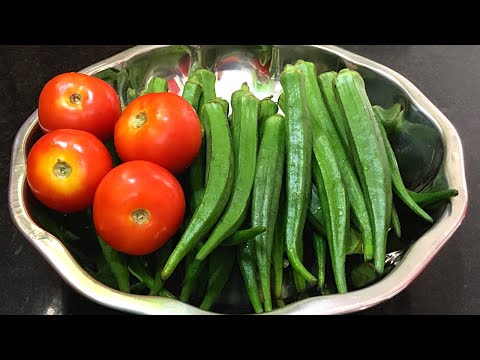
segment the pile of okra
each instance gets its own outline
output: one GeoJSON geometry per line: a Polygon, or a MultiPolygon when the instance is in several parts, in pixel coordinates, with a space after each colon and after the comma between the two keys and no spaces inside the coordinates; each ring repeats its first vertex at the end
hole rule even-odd
{"type": "Polygon", "coordinates": [[[129,292],[139,285],[146,287],[146,294],[178,298],[182,302],[191,303],[193,295],[202,300],[197,303],[201,309],[210,310],[218,299],[234,268],[238,267],[254,313],[268,312],[284,305],[285,268],[292,272],[298,299],[304,297],[308,289],[315,289],[316,295],[348,292],[346,261],[348,255],[364,256],[362,264],[351,276],[361,280],[369,271],[378,279],[384,272],[388,231],[401,235],[400,222],[393,201],[394,195],[414,213],[427,222],[434,221],[424,208],[447,199],[459,193],[454,189],[428,193],[417,193],[406,189],[388,135],[388,126],[405,114],[399,103],[388,109],[371,105],[362,77],[357,71],[346,69],[318,74],[314,63],[299,60],[293,65],[287,64],[279,77],[283,91],[276,103],[271,97],[258,99],[245,83],[227,99],[217,97],[215,89],[216,75],[205,68],[192,71],[184,86],[182,95],[197,111],[203,130],[203,140],[200,152],[186,174],[183,182],[188,206],[183,225],[179,232],[155,254],[154,275],[147,271],[153,268],[137,257],[126,264],[112,248],[102,248],[120,289],[129,292]],[[172,294],[164,285],[175,273],[180,282],[177,294],[172,294]],[[303,255],[307,253],[315,255],[315,266],[306,266],[303,255]],[[129,272],[140,282],[133,285],[129,283],[129,272]],[[307,228],[312,241],[304,241],[307,228]],[[334,280],[327,286],[327,277],[334,280]]]}

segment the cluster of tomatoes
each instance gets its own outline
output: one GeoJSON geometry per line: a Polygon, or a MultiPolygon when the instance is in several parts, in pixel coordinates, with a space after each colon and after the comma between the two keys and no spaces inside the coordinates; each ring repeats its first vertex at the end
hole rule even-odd
{"type": "Polygon", "coordinates": [[[66,73],[56,76],[47,83],[40,94],[38,112],[40,126],[45,133],[32,147],[27,158],[27,180],[30,188],[37,199],[49,208],[65,213],[78,212],[92,207],[95,228],[100,237],[116,250],[133,255],[145,255],[158,249],[176,232],[182,223],[185,211],[185,199],[183,189],[175,176],[186,170],[198,153],[202,140],[201,125],[197,114],[191,105],[181,97],[172,93],[152,93],[139,96],[122,110],[118,95],[113,87],[106,82],[92,76],[78,73],[66,73]],[[113,137],[116,152],[122,161],[120,165],[113,167],[112,157],[104,143],[113,137]]]}

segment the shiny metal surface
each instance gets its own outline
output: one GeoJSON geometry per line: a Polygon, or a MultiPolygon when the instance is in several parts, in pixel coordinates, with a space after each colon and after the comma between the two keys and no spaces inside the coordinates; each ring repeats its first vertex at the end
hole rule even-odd
{"type": "MultiPolygon", "coordinates": [[[[370,307],[395,295],[410,284],[448,240],[465,217],[467,198],[462,145],[456,130],[444,115],[411,83],[401,75],[386,67],[335,46],[170,46],[149,45],[134,47],[119,54],[82,70],[86,74],[94,74],[111,67],[121,68],[125,67],[138,74],[139,85],[144,85],[154,76],[162,76],[175,80],[180,92],[186,77],[181,63],[190,58],[190,67],[207,66],[217,73],[217,94],[227,99],[245,80],[257,96],[262,97],[273,94],[275,100],[281,92],[278,76],[284,64],[301,59],[316,62],[319,71],[336,70],[346,66],[357,69],[365,79],[369,96],[373,97],[375,103],[386,106],[401,98],[420,114],[421,120],[433,124],[443,139],[443,149],[439,164],[450,186],[458,189],[459,193],[431,228],[416,241],[404,254],[396,253],[389,254],[388,262],[398,264],[384,279],[366,288],[345,294],[314,297],[293,303],[270,314],[339,314],[357,311],[370,307]],[[262,66],[263,60],[272,62],[268,70],[262,66]]],[[[9,190],[9,207],[13,221],[22,233],[56,270],[75,290],[94,301],[113,308],[139,314],[212,314],[181,302],[165,298],[125,294],[112,289],[93,279],[78,263],[58,239],[35,224],[29,214],[25,177],[26,156],[33,137],[38,128],[38,118],[36,110],[26,121],[17,133],[12,150],[9,190]]],[[[424,179],[430,179],[427,173],[424,179]]]]}

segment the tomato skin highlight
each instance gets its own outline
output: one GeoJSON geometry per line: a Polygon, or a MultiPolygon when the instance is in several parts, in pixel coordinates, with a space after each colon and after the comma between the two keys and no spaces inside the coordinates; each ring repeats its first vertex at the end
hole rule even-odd
{"type": "Polygon", "coordinates": [[[160,248],[176,233],[182,223],[185,212],[185,199],[183,190],[177,179],[167,170],[152,162],[138,160],[124,163],[114,168],[103,178],[96,191],[93,207],[93,215],[95,228],[102,239],[113,248],[121,252],[131,255],[146,255],[160,248]]]}
{"type": "Polygon", "coordinates": [[[103,143],[95,136],[85,131],[70,129],[59,129],[51,132],[41,137],[32,147],[27,158],[27,182],[35,197],[46,206],[60,212],[69,213],[83,210],[92,205],[96,189],[101,180],[112,168],[112,157],[103,143]],[[62,170],[67,173],[69,172],[68,176],[61,175],[62,170]]]}
{"type": "Polygon", "coordinates": [[[115,126],[114,137],[115,147],[120,158],[125,162],[135,160],[144,160],[153,162],[165,168],[174,174],[178,174],[185,170],[193,161],[199,151],[202,139],[202,131],[200,121],[197,114],[191,105],[180,96],[172,93],[151,93],[139,97],[130,103],[124,110],[115,126]]]}
{"type": "Polygon", "coordinates": [[[40,94],[38,106],[39,125],[45,133],[60,129],[76,129],[90,132],[103,141],[107,140],[112,137],[115,124],[121,113],[121,107],[119,98],[114,88],[103,80],[84,74],[72,72],[58,75],[47,82],[40,94]]]}

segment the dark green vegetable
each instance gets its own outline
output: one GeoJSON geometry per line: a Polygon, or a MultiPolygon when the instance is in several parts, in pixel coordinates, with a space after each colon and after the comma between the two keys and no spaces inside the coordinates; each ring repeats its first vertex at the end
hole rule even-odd
{"type": "Polygon", "coordinates": [[[399,238],[401,237],[401,226],[397,211],[395,206],[393,203],[392,208],[392,218],[391,216],[392,227],[398,239],[399,238]]]}
{"type": "Polygon", "coordinates": [[[148,272],[143,262],[143,256],[130,256],[128,260],[128,269],[131,274],[150,289],[152,289],[154,284],[154,279],[148,272]]]}
{"type": "Polygon", "coordinates": [[[168,83],[164,78],[158,77],[153,77],[149,82],[147,86],[146,93],[157,93],[168,92],[168,83]]]}
{"type": "Polygon", "coordinates": [[[300,254],[300,250],[303,239],[303,231],[311,194],[311,174],[312,142],[311,119],[306,100],[305,87],[305,82],[303,73],[292,66],[287,65],[279,77],[285,96],[286,150],[286,226],[285,245],[287,256],[292,267],[308,282],[314,283],[318,280],[304,267],[300,254]]]}
{"type": "MultiPolygon", "coordinates": [[[[199,118],[202,125],[202,143],[198,153],[188,170],[190,194],[190,200],[189,205],[190,215],[192,215],[198,207],[202,199],[205,187],[205,156],[204,121],[200,116],[199,118]]],[[[191,104],[194,109],[198,112],[199,102],[203,92],[202,86],[198,82],[197,78],[193,78],[186,81],[183,91],[182,97],[191,104]]]]}
{"type": "Polygon", "coordinates": [[[274,299],[281,299],[282,297],[283,276],[284,254],[285,232],[285,188],[282,187],[280,196],[279,207],[276,220],[273,243],[272,254],[272,291],[274,299]]]}
{"type": "Polygon", "coordinates": [[[279,204],[280,194],[282,186],[285,157],[285,126],[284,117],[280,115],[273,115],[265,121],[263,136],[260,145],[254,182],[252,198],[251,221],[252,226],[265,226],[267,231],[255,237],[255,249],[264,303],[264,308],[266,312],[272,311],[271,290],[271,273],[272,251],[275,227],[279,204]]]}
{"type": "Polygon", "coordinates": [[[216,75],[212,71],[205,69],[198,69],[191,74],[189,78],[196,79],[193,81],[198,81],[199,84],[201,84],[203,91],[199,104],[199,109],[201,109],[204,104],[213,99],[217,97],[215,88],[216,84],[216,75]]]}
{"type": "Polygon", "coordinates": [[[209,258],[208,270],[209,276],[206,293],[202,302],[199,307],[204,310],[209,310],[214,304],[225,285],[232,270],[235,260],[235,252],[233,248],[218,247],[209,258]]]}
{"type": "MultiPolygon", "coordinates": [[[[333,150],[333,154],[337,163],[347,193],[352,215],[362,234],[364,245],[364,254],[365,260],[369,260],[373,259],[373,233],[369,216],[361,186],[357,177],[355,170],[347,152],[348,147],[342,144],[341,138],[337,132],[321,93],[317,80],[316,73],[316,69],[313,63],[300,60],[296,62],[296,67],[304,73],[307,101],[311,116],[313,127],[313,143],[315,149],[315,141],[320,135],[325,135],[325,141],[329,142],[333,150]]],[[[343,128],[346,124],[339,124],[338,127],[343,128]]],[[[321,147],[317,151],[322,151],[321,147]]]]}
{"type": "Polygon", "coordinates": [[[407,190],[412,199],[416,202],[416,204],[424,208],[430,206],[440,203],[458,195],[458,190],[451,188],[449,189],[440,191],[432,192],[421,192],[419,193],[407,190]]]}
{"type": "Polygon", "coordinates": [[[169,240],[166,244],[161,247],[156,253],[156,270],[153,284],[150,290],[149,294],[154,296],[158,294],[162,288],[163,288],[164,284],[161,278],[161,272],[162,272],[167,260],[171,253],[173,249],[173,241],[169,240]]]}
{"type": "Polygon", "coordinates": [[[334,151],[328,140],[327,135],[323,132],[317,132],[318,134],[314,139],[314,151],[316,161],[312,161],[313,179],[318,191],[321,205],[323,212],[323,219],[327,232],[327,237],[335,282],[339,293],[343,293],[347,292],[347,287],[345,270],[346,250],[350,219],[349,214],[349,206],[347,193],[343,185],[340,171],[336,161],[334,151]]]}
{"type": "Polygon", "coordinates": [[[317,261],[318,273],[318,285],[319,289],[323,288],[325,284],[325,280],[326,258],[326,242],[325,238],[318,233],[314,232],[313,237],[313,241],[315,253],[317,261]]]}
{"type": "Polygon", "coordinates": [[[363,245],[361,237],[361,235],[355,228],[351,227],[350,227],[347,238],[346,247],[346,255],[359,254],[363,254],[363,245]]]}
{"type": "Polygon", "coordinates": [[[172,273],[186,254],[192,250],[205,236],[213,227],[222,214],[229,200],[233,182],[233,151],[230,132],[228,127],[227,120],[223,107],[218,101],[212,100],[204,105],[201,111],[205,120],[207,152],[206,159],[210,166],[207,166],[208,172],[205,191],[199,206],[193,215],[191,220],[177,245],[168,260],[162,272],[162,280],[166,280],[172,273]]]}
{"type": "Polygon", "coordinates": [[[258,126],[259,134],[258,138],[260,143],[263,134],[265,121],[272,116],[277,114],[278,110],[278,105],[272,100],[272,96],[268,96],[270,97],[265,98],[260,101],[259,106],[258,126]]]}
{"type": "MultiPolygon", "coordinates": [[[[132,285],[130,290],[132,294],[138,294],[145,295],[146,291],[147,293],[149,289],[143,282],[138,282],[132,285]]],[[[173,299],[176,299],[176,296],[174,295],[169,291],[165,288],[161,288],[163,289],[160,289],[157,295],[161,297],[165,297],[173,299]]]]}
{"type": "MultiPolygon", "coordinates": [[[[82,251],[79,246],[79,241],[81,241],[81,237],[61,225],[59,219],[55,217],[61,214],[51,209],[49,209],[39,202],[33,201],[29,204],[29,213],[33,220],[42,227],[42,229],[58,238],[80,263],[85,266],[88,272],[97,279],[105,283],[112,288],[118,287],[116,278],[110,270],[110,266],[106,263],[105,259],[99,248],[98,259],[90,255],[89,252],[82,251]],[[98,276],[101,270],[105,270],[105,274],[98,276]],[[92,271],[94,267],[98,271],[92,271]]],[[[91,209],[85,213],[91,217],[91,209]]],[[[89,227],[94,231],[93,222],[89,227]]]]}
{"type": "Polygon", "coordinates": [[[259,118],[261,121],[265,121],[272,116],[277,114],[278,110],[278,106],[272,99],[273,95],[265,98],[260,101],[260,109],[259,118]]]}
{"type": "Polygon", "coordinates": [[[201,263],[205,265],[200,269],[202,269],[195,282],[194,281],[194,286],[192,290],[192,296],[196,299],[203,299],[204,295],[205,295],[208,283],[209,274],[208,273],[208,269],[207,265],[208,261],[202,261],[201,263]]]}
{"type": "Polygon", "coordinates": [[[95,77],[105,81],[108,83],[113,87],[115,87],[115,83],[117,80],[118,73],[119,71],[113,68],[109,68],[109,69],[104,70],[93,75],[95,77]]]}
{"type": "Polygon", "coordinates": [[[391,108],[385,109],[380,106],[376,105],[372,107],[373,110],[376,116],[377,120],[379,120],[383,126],[387,134],[393,133],[396,129],[399,120],[399,116],[402,109],[402,107],[399,103],[395,103],[391,108]]]}
{"type": "MultiPolygon", "coordinates": [[[[342,293],[347,291],[345,276],[345,251],[347,231],[349,220],[349,206],[347,193],[343,184],[342,176],[336,160],[336,154],[329,140],[329,134],[326,129],[321,127],[321,122],[317,113],[327,111],[314,102],[316,97],[321,97],[313,69],[303,62],[298,62],[299,66],[307,71],[294,69],[292,79],[299,90],[298,104],[302,101],[308,104],[307,110],[312,120],[313,148],[314,158],[310,165],[313,170],[313,178],[318,191],[324,217],[323,222],[326,228],[333,267],[335,280],[337,284],[338,291],[342,293]],[[312,77],[316,87],[312,86],[312,77]]],[[[287,114],[290,106],[288,88],[283,86],[287,102],[287,114]]],[[[311,197],[311,187],[307,194],[311,197]]],[[[321,117],[329,116],[325,114],[321,117]]]]}
{"type": "Polygon", "coordinates": [[[148,292],[149,290],[147,286],[141,282],[137,282],[130,286],[130,293],[134,294],[138,294],[142,295],[148,292]]]}
{"type": "Polygon", "coordinates": [[[429,222],[433,222],[433,219],[418,205],[415,202],[410,196],[403,182],[398,165],[396,160],[395,155],[387,136],[385,130],[379,121],[379,128],[385,148],[390,168],[393,185],[393,188],[396,194],[402,201],[405,204],[416,214],[425,220],[429,222]]]}
{"type": "Polygon", "coordinates": [[[324,216],[323,212],[318,195],[318,191],[316,187],[312,183],[312,194],[309,208],[307,214],[307,218],[309,222],[317,232],[326,237],[327,233],[325,226],[323,218],[324,216]]]}
{"type": "Polygon", "coordinates": [[[103,254],[106,260],[109,265],[112,272],[116,279],[118,284],[119,290],[130,294],[130,287],[129,272],[127,263],[127,259],[125,255],[117,251],[111,247],[106,243],[97,234],[97,239],[100,245],[103,254]]]}
{"type": "MultiPolygon", "coordinates": [[[[403,182],[408,189],[422,189],[433,180],[438,173],[442,163],[444,151],[443,146],[443,140],[439,131],[432,125],[408,121],[406,118],[405,109],[401,110],[397,117],[395,113],[400,106],[397,104],[390,109],[384,110],[377,106],[375,107],[377,115],[381,113],[380,121],[387,126],[385,127],[391,145],[394,150],[396,159],[401,173],[403,182]]],[[[409,112],[409,117],[413,120],[420,117],[417,109],[410,107],[409,112]]]]}
{"type": "Polygon", "coordinates": [[[376,280],[377,276],[375,268],[371,263],[367,262],[362,262],[361,264],[352,270],[351,275],[351,279],[352,283],[355,288],[362,288],[370,284],[376,280]]]}
{"type": "Polygon", "coordinates": [[[202,126],[202,143],[198,153],[188,170],[190,190],[190,211],[192,216],[200,204],[205,190],[206,174],[206,157],[205,120],[201,111],[203,104],[216,98],[216,93],[215,88],[216,78],[215,74],[208,70],[200,69],[192,73],[186,83],[182,96],[192,105],[199,115],[199,119],[202,126]]]}
{"type": "Polygon", "coordinates": [[[158,295],[162,297],[165,297],[173,299],[177,299],[177,297],[165,288],[161,288],[158,295]]]}
{"type": "MultiPolygon", "coordinates": [[[[306,291],[306,282],[304,278],[292,267],[291,268],[291,269],[293,276],[295,287],[297,292],[297,296],[299,296],[306,291]]],[[[298,256],[299,260],[303,262],[303,240],[299,245],[298,252],[298,256]]]]}
{"type": "Polygon", "coordinates": [[[224,110],[226,116],[228,116],[229,110],[229,105],[228,101],[222,98],[218,97],[216,98],[215,98],[222,106],[224,110]]]}
{"type": "Polygon", "coordinates": [[[200,99],[203,92],[202,86],[196,81],[198,80],[193,80],[189,79],[185,84],[183,89],[182,96],[186,101],[190,103],[197,113],[200,99]]]}
{"type": "Polygon", "coordinates": [[[122,110],[127,106],[128,102],[127,98],[128,84],[129,84],[128,77],[128,73],[127,69],[124,68],[119,71],[117,76],[116,87],[116,91],[119,97],[120,102],[121,104],[122,110]]]}
{"type": "Polygon", "coordinates": [[[249,298],[255,313],[263,313],[263,308],[262,303],[259,296],[257,284],[257,273],[255,252],[253,239],[248,241],[237,246],[237,256],[238,262],[245,285],[247,292],[249,298]]]}
{"type": "MultiPolygon", "coordinates": [[[[315,186],[312,186],[312,199],[310,208],[307,217],[310,223],[318,234],[323,235],[321,236],[326,237],[326,231],[325,226],[323,222],[323,212],[318,195],[317,191],[315,186]]],[[[361,235],[354,227],[350,226],[347,237],[346,244],[346,255],[357,254],[363,254],[363,243],[361,235]]],[[[313,169],[315,172],[315,167],[313,169]]]]}
{"type": "Polygon", "coordinates": [[[347,133],[347,121],[344,110],[335,90],[335,81],[338,74],[334,71],[332,71],[323,73],[318,76],[318,83],[324,100],[338,135],[340,138],[345,150],[347,150],[348,156],[350,156],[350,151],[349,153],[350,146],[347,133]]]}
{"type": "MultiPolygon", "coordinates": [[[[232,97],[232,134],[234,154],[234,176],[233,187],[228,205],[220,219],[207,240],[196,256],[197,260],[203,260],[224,240],[235,233],[239,229],[246,217],[250,202],[255,173],[257,153],[257,126],[259,106],[259,101],[250,91],[238,90],[241,94],[232,97]]],[[[263,224],[253,224],[254,226],[263,224]]]]}
{"type": "Polygon", "coordinates": [[[135,90],[131,88],[128,88],[127,91],[127,104],[131,103],[134,99],[135,100],[138,96],[135,90]]]}
{"type": "Polygon", "coordinates": [[[248,229],[240,230],[235,233],[224,241],[223,241],[221,245],[224,246],[236,246],[256,237],[256,236],[261,234],[265,232],[267,227],[263,226],[255,226],[253,227],[248,229]]]}
{"type": "Polygon", "coordinates": [[[198,280],[205,267],[206,262],[195,259],[196,254],[197,254],[199,249],[203,246],[203,242],[201,240],[196,246],[194,250],[189,252],[186,258],[186,269],[180,296],[179,299],[183,302],[188,302],[191,295],[195,290],[198,284],[198,280]]]}
{"type": "Polygon", "coordinates": [[[369,101],[363,80],[358,72],[348,69],[342,69],[336,79],[336,87],[345,112],[348,124],[347,133],[356,168],[366,200],[374,234],[374,259],[375,269],[379,274],[383,274],[386,251],[386,243],[391,214],[392,200],[392,178],[385,147],[382,140],[380,130],[369,101]]]}

